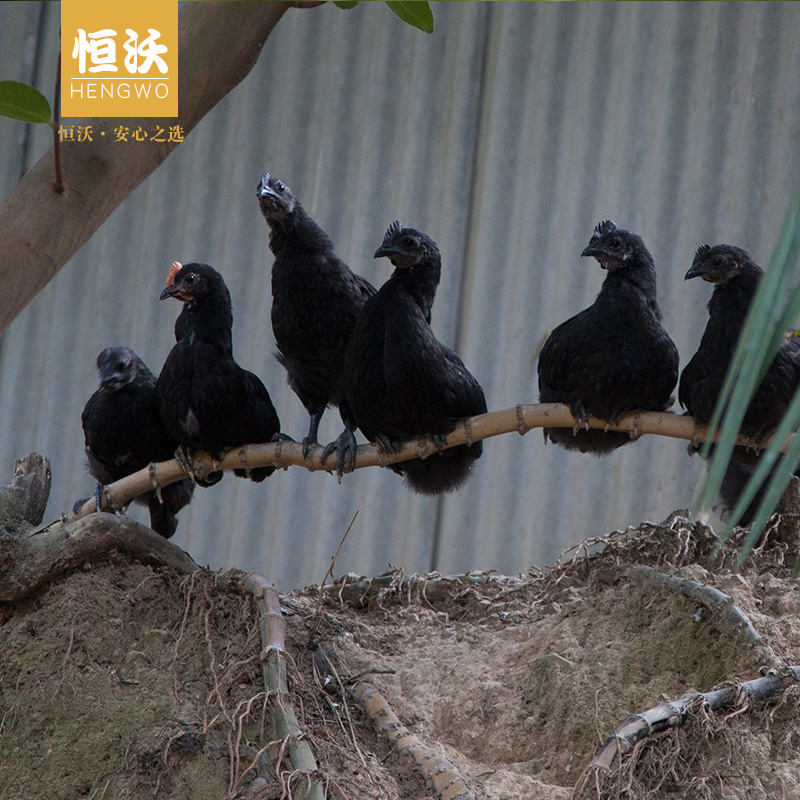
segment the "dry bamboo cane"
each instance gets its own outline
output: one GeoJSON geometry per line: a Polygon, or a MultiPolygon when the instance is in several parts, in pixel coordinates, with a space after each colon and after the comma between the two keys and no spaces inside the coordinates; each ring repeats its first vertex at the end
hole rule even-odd
{"type": "Polygon", "coordinates": [[[772,668],[779,668],[783,663],[765,642],[748,617],[730,596],[709,585],[677,575],[670,575],[659,572],[647,565],[640,564],[619,570],[623,576],[640,584],[652,588],[664,588],[675,594],[679,594],[702,605],[712,613],[718,615],[724,623],[734,634],[740,643],[758,649],[765,663],[772,668]]]}
{"type": "Polygon", "coordinates": [[[386,735],[396,752],[402,755],[410,755],[415,761],[425,779],[433,786],[441,800],[475,800],[475,797],[450,761],[442,754],[433,750],[422,743],[417,736],[402,724],[384,696],[369,684],[360,681],[353,686],[353,694],[363,704],[369,718],[377,727],[379,732],[386,735]]]}
{"type": "Polygon", "coordinates": [[[763,703],[773,698],[790,686],[800,683],[800,666],[790,666],[779,670],[772,670],[762,677],[741,683],[728,683],[718,689],[703,693],[692,693],[678,700],[662,704],[630,717],[622,723],[606,741],[587,769],[587,773],[598,771],[609,773],[619,768],[622,759],[631,751],[638,742],[652,735],[683,724],[688,719],[688,712],[694,703],[701,702],[712,711],[734,706],[744,710],[757,703],[763,703]]]}
{"type": "MultiPolygon", "coordinates": [[[[424,437],[404,442],[396,453],[388,453],[375,444],[358,446],[354,469],[376,466],[384,466],[417,457],[424,458],[440,450],[462,444],[469,444],[491,437],[515,431],[522,435],[535,428],[548,427],[574,427],[575,421],[568,407],[562,404],[522,405],[461,420],[443,442],[424,437]]],[[[307,458],[303,456],[301,444],[286,439],[271,443],[242,445],[229,451],[219,463],[200,453],[195,463],[196,474],[202,475],[213,470],[246,469],[273,464],[278,467],[302,466],[311,471],[336,472],[335,457],[322,460],[323,447],[313,445],[307,458]]],[[[588,418],[587,427],[627,432],[635,439],[647,433],[698,442],[707,438],[707,426],[699,424],[691,417],[659,412],[631,412],[614,425],[594,417],[588,418]]],[[[104,488],[102,510],[118,510],[124,507],[135,497],[188,476],[175,459],[153,464],[104,488]]],[[[63,523],[70,523],[96,511],[95,501],[91,497],[76,511],[64,516],[63,523]]],[[[740,436],[737,443],[744,445],[749,443],[748,437],[740,436]]]]}
{"type": "Polygon", "coordinates": [[[259,613],[262,648],[260,656],[265,688],[269,698],[269,716],[272,730],[271,737],[274,746],[270,748],[276,774],[281,777],[279,758],[285,741],[291,763],[293,784],[289,796],[298,800],[324,800],[325,794],[323,785],[315,758],[299,724],[292,705],[287,682],[285,639],[285,624],[281,613],[279,596],[273,585],[263,576],[257,573],[233,570],[223,575],[224,583],[234,589],[243,589],[252,595],[259,613]]]}
{"type": "Polygon", "coordinates": [[[370,578],[364,577],[347,576],[323,587],[324,594],[361,607],[365,606],[383,590],[394,589],[401,593],[417,590],[429,603],[447,597],[448,592],[468,587],[484,585],[492,581],[512,585],[522,584],[522,579],[512,576],[499,575],[489,572],[472,572],[456,575],[444,575],[434,574],[422,575],[414,574],[409,576],[396,571],[370,578]]]}

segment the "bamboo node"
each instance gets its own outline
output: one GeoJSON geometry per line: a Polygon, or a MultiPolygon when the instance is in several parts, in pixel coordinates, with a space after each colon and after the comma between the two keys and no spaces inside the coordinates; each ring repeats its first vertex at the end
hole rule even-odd
{"type": "Polygon", "coordinates": [[[517,404],[515,408],[517,424],[517,431],[521,436],[528,432],[529,429],[525,422],[524,417],[523,409],[521,404],[517,404]]]}
{"type": "Polygon", "coordinates": [[[471,418],[467,417],[464,421],[465,443],[470,447],[474,442],[473,438],[472,429],[471,418]]]}
{"type": "Polygon", "coordinates": [[[104,485],[102,491],[101,508],[97,509],[99,511],[109,509],[114,513],[123,510],[124,506],[117,501],[111,490],[109,485],[104,485]]]}
{"type": "MultiPolygon", "coordinates": [[[[378,728],[379,732],[386,732],[389,737],[392,738],[397,739],[401,737],[405,728],[400,722],[395,719],[390,718],[380,724],[378,728]],[[395,736],[391,736],[393,732],[395,736]]],[[[381,716],[388,717],[388,714],[385,708],[381,708],[376,714],[376,716],[381,716]]]]}
{"type": "Polygon", "coordinates": [[[148,466],[148,474],[151,480],[152,485],[155,490],[159,490],[160,488],[158,481],[157,475],[156,462],[151,462],[148,466]]]}

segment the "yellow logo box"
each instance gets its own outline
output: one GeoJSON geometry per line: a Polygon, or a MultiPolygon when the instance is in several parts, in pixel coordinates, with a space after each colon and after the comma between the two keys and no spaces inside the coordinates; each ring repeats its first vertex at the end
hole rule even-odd
{"type": "Polygon", "coordinates": [[[63,117],[176,117],[178,112],[178,0],[137,0],[133,2],[110,2],[106,0],[61,0],[62,57],[61,62],[61,104],[63,117]]]}

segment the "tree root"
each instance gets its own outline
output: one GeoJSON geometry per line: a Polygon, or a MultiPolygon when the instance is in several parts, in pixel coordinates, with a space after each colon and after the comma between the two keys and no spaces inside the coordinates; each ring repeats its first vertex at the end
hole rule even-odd
{"type": "Polygon", "coordinates": [[[271,731],[270,756],[285,793],[298,800],[324,800],[325,793],[320,773],[311,749],[300,727],[291,702],[287,681],[285,638],[285,625],[282,617],[279,597],[273,585],[260,574],[231,570],[219,577],[220,585],[225,589],[251,594],[259,613],[262,647],[260,657],[265,688],[270,700],[268,707],[271,731]],[[288,752],[292,767],[289,777],[293,784],[290,790],[285,784],[281,764],[284,752],[288,752]]]}
{"type": "MultiPolygon", "coordinates": [[[[403,443],[395,453],[388,453],[375,444],[358,446],[354,469],[376,466],[385,466],[417,457],[425,457],[442,449],[475,442],[513,431],[523,434],[535,428],[548,427],[572,427],[574,421],[568,406],[561,404],[523,405],[466,419],[458,423],[454,431],[445,437],[423,437],[403,443]]],[[[335,459],[322,460],[323,446],[313,445],[308,457],[303,456],[301,443],[282,439],[268,444],[248,444],[230,451],[214,467],[220,470],[238,469],[272,465],[282,468],[301,465],[310,471],[335,472],[335,459]]],[[[597,417],[589,417],[587,424],[591,428],[628,432],[635,435],[654,434],[698,442],[707,439],[707,426],[699,424],[691,417],[659,412],[630,412],[613,425],[597,417]]],[[[123,507],[140,494],[187,477],[186,473],[176,460],[153,464],[106,487],[104,499],[123,507]]],[[[64,522],[69,523],[96,511],[94,499],[90,499],[76,511],[66,515],[64,522]]],[[[737,443],[745,445],[750,441],[744,436],[739,436],[737,443]]]]}
{"type": "Polygon", "coordinates": [[[364,682],[357,682],[352,689],[354,695],[363,705],[369,718],[376,726],[380,733],[384,733],[398,754],[408,754],[414,759],[424,778],[435,788],[438,797],[442,800],[476,800],[474,796],[449,760],[442,754],[426,746],[402,724],[383,695],[373,687],[364,682]]]}
{"type": "Polygon", "coordinates": [[[148,528],[128,518],[105,513],[100,513],[68,525],[52,527],[26,536],[6,535],[0,537],[0,602],[12,602],[30,594],[65,571],[78,567],[93,557],[105,555],[114,550],[120,551],[146,564],[170,567],[180,574],[187,574],[199,568],[188,554],[148,528]]]}
{"type": "Polygon", "coordinates": [[[682,725],[691,717],[692,711],[699,703],[711,712],[727,709],[734,713],[743,712],[758,704],[763,704],[774,699],[789,687],[800,683],[800,666],[790,666],[777,670],[771,670],[762,677],[742,683],[726,683],[719,688],[706,693],[692,693],[678,700],[666,703],[630,717],[621,724],[607,740],[580,778],[573,793],[573,800],[584,800],[617,797],[616,787],[619,779],[635,760],[639,744],[649,737],[682,725]]]}
{"type": "Polygon", "coordinates": [[[37,525],[41,523],[49,496],[51,485],[51,473],[49,459],[32,452],[26,457],[16,461],[10,490],[16,494],[21,504],[21,515],[24,520],[32,525],[37,525]]]}

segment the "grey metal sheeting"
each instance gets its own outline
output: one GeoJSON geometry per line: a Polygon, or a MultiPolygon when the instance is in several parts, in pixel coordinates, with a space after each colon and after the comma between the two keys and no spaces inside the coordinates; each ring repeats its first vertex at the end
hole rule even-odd
{"type": "MultiPolygon", "coordinates": [[[[711,287],[682,282],[696,246],[704,241],[738,243],[765,264],[790,201],[800,184],[800,3],[456,3],[436,2],[434,36],[409,29],[379,3],[289,11],[270,37],[252,74],[211,113],[156,173],[137,189],[14,323],[0,344],[0,463],[8,476],[15,458],[34,449],[51,457],[54,481],[48,515],[53,518],[91,491],[82,451],[80,410],[95,386],[94,358],[107,344],[131,345],[156,372],[169,351],[178,304],[156,302],[172,259],[206,261],[222,271],[233,293],[235,357],[265,379],[287,433],[301,438],[308,420],[273,356],[267,231],[255,199],[255,185],[265,169],[287,181],[351,266],[379,285],[389,274],[390,264],[370,258],[392,218],[430,232],[443,252],[443,278],[434,309],[433,327],[443,341],[455,347],[485,388],[490,410],[536,400],[536,354],[551,328],[592,302],[604,276],[595,262],[578,257],[597,221],[606,217],[642,235],[657,261],[661,309],[685,363],[699,343],[711,287]]],[[[433,500],[413,495],[388,471],[371,469],[337,480],[292,467],[258,486],[229,476],[216,488],[200,491],[182,515],[175,541],[203,564],[259,569],[284,589],[320,580],[353,513],[360,512],[334,570],[376,574],[391,565],[411,570],[493,569],[514,573],[555,559],[565,546],[688,506],[704,466],[686,455],[686,443],[649,437],[601,460],[546,447],[539,432],[490,440],[470,482],[460,493],[433,500]]],[[[59,24],[57,4],[4,2],[0,4],[0,77],[31,81],[51,95],[59,24]]],[[[4,195],[49,145],[49,132],[0,118],[0,187],[4,195]]],[[[334,409],[324,417],[319,438],[327,442],[342,429],[334,409]]]]}

